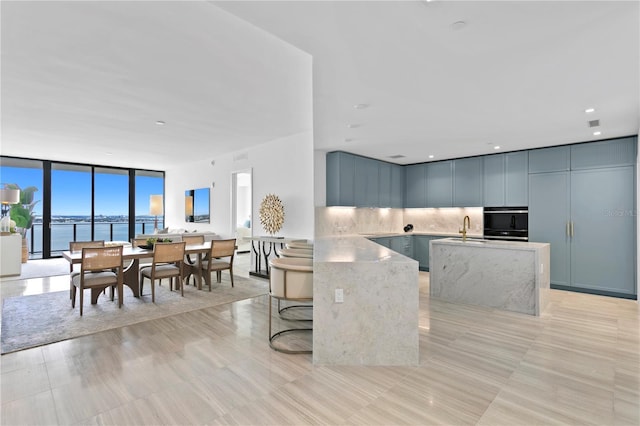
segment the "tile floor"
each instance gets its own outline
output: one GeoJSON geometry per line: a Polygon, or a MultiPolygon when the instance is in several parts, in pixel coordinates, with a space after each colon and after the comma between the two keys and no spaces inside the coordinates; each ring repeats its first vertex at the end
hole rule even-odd
{"type": "MultiPolygon", "coordinates": [[[[640,425],[640,315],[637,302],[554,290],[550,307],[541,318],[431,300],[428,295],[428,273],[420,273],[420,365],[416,367],[353,367],[312,365],[310,355],[288,355],[272,351],[267,344],[267,297],[254,299],[173,316],[2,356],[1,361],[0,425],[139,424],[344,424],[545,425],[549,424],[640,425]]],[[[68,282],[51,279],[31,282],[2,282],[3,297],[22,292],[65,290],[68,282]]],[[[247,273],[248,261],[240,259],[235,272],[247,273]]]]}

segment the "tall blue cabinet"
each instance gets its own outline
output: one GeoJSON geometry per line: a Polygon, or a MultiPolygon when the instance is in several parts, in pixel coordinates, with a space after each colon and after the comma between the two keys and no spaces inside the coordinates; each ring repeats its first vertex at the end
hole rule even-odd
{"type": "Polygon", "coordinates": [[[617,296],[632,297],[637,294],[636,275],[635,171],[637,137],[534,150],[529,153],[529,241],[549,242],[551,246],[551,284],[557,288],[576,289],[617,296]]]}

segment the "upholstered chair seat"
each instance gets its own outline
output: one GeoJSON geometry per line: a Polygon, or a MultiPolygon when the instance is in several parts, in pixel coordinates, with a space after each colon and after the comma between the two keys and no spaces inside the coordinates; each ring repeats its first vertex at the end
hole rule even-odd
{"type": "Polygon", "coordinates": [[[293,308],[312,308],[312,305],[294,305],[280,310],[280,301],[293,301],[298,303],[313,302],[313,260],[309,258],[292,258],[282,257],[273,259],[270,262],[269,320],[269,346],[275,350],[287,353],[312,353],[308,350],[292,350],[275,343],[276,339],[286,333],[307,332],[312,330],[312,328],[289,328],[273,333],[272,328],[272,304],[273,299],[278,299],[278,312],[281,316],[285,310],[293,308]]]}

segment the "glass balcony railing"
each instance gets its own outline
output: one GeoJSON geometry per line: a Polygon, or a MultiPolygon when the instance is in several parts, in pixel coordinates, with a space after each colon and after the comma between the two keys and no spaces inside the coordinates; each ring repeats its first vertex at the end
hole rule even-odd
{"type": "MultiPolygon", "coordinates": [[[[86,241],[91,240],[91,222],[75,222],[55,223],[51,223],[51,256],[60,256],[64,250],[68,250],[70,241],[86,241]]],[[[94,232],[94,240],[115,241],[129,241],[128,222],[96,222],[94,232]]],[[[30,260],[43,258],[42,230],[43,223],[34,223],[31,230],[26,234],[30,260]]],[[[152,233],[154,229],[154,221],[141,221],[135,223],[135,235],[141,234],[152,233]]],[[[158,227],[164,227],[162,220],[158,219],[158,227]]]]}

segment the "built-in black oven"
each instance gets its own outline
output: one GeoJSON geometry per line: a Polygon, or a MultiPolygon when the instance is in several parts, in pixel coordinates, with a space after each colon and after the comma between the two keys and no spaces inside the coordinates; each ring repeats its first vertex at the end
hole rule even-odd
{"type": "Polygon", "coordinates": [[[484,238],[487,239],[501,240],[528,241],[528,207],[484,207],[484,238]]]}

